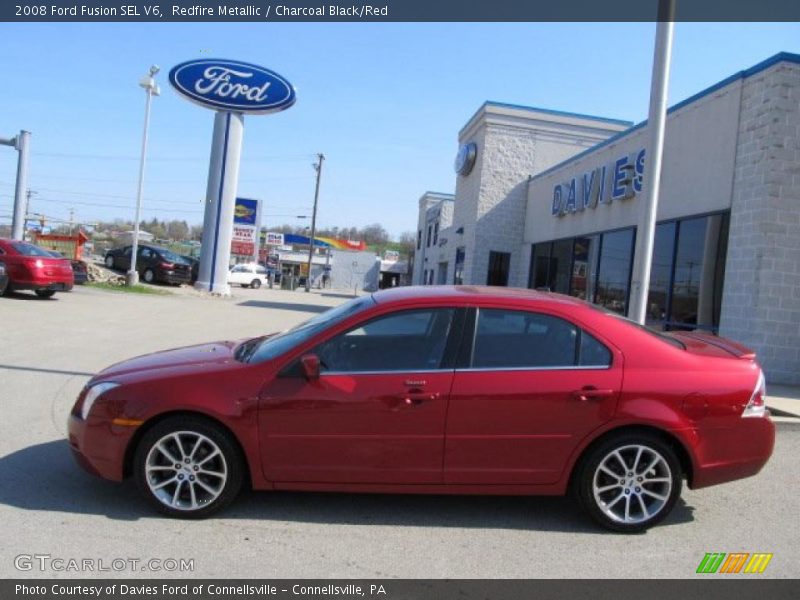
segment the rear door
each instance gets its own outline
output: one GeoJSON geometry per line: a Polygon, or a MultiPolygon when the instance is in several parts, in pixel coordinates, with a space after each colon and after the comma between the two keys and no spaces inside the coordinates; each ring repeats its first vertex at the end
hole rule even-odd
{"type": "Polygon", "coordinates": [[[445,483],[498,484],[545,484],[557,481],[573,449],[589,433],[613,416],[622,383],[622,357],[620,353],[561,316],[539,312],[481,307],[471,314],[472,337],[465,336],[465,343],[454,379],[446,428],[445,483]]]}

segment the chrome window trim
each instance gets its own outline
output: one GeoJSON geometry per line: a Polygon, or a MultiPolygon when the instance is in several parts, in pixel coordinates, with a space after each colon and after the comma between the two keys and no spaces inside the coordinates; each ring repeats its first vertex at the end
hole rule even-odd
{"type": "Polygon", "coordinates": [[[425,374],[454,372],[454,369],[451,368],[447,369],[431,369],[409,370],[391,370],[369,371],[320,371],[320,377],[335,375],[374,375],[397,374],[406,374],[410,375],[417,374],[425,374]]]}
{"type": "Polygon", "coordinates": [[[456,372],[494,372],[517,371],[577,371],[594,370],[592,371],[610,370],[613,366],[546,366],[542,367],[478,367],[462,368],[456,369],[456,372]]]}

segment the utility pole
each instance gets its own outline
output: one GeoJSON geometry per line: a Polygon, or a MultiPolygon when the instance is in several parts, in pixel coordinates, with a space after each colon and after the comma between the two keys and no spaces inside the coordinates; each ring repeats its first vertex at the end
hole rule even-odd
{"type": "Polygon", "coordinates": [[[313,254],[316,223],[316,218],[321,175],[322,165],[325,158],[324,154],[320,153],[317,156],[319,161],[311,166],[316,170],[317,175],[311,226],[308,262],[308,267],[306,279],[305,291],[310,293],[311,285],[311,271],[313,254]]]}
{"type": "Polygon", "coordinates": [[[39,193],[28,188],[25,195],[25,203],[23,215],[22,220],[22,237],[23,241],[25,240],[27,231],[26,224],[27,224],[28,216],[30,214],[30,201],[33,195],[39,193]]]}
{"type": "Polygon", "coordinates": [[[628,317],[644,326],[646,317],[657,211],[658,206],[663,152],[670,63],[673,34],[675,0],[659,0],[657,25],[652,76],[648,125],[650,140],[646,153],[643,186],[644,190],[637,229],[628,317]]]}

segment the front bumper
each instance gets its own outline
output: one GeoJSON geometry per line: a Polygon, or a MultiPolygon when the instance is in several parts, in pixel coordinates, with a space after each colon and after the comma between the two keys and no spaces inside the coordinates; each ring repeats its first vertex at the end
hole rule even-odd
{"type": "Polygon", "coordinates": [[[89,473],[109,480],[120,481],[124,478],[126,450],[136,428],[100,422],[90,416],[87,422],[74,415],[70,415],[68,422],[68,439],[71,450],[77,463],[89,473]]]}

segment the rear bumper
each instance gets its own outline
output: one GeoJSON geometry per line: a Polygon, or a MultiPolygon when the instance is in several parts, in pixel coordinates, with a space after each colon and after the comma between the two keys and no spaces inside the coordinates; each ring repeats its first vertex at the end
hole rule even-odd
{"type": "Polygon", "coordinates": [[[772,455],[775,439],[775,426],[767,416],[762,418],[742,418],[740,423],[732,428],[723,428],[705,429],[698,433],[698,442],[696,458],[690,485],[694,489],[719,484],[756,475],[764,466],[772,455]]]}
{"type": "Polygon", "coordinates": [[[31,280],[25,281],[15,280],[9,283],[14,290],[40,290],[59,291],[66,292],[72,290],[74,283],[74,279],[68,280],[31,280]]]}
{"type": "Polygon", "coordinates": [[[170,284],[179,284],[190,283],[191,279],[191,274],[182,272],[160,270],[156,272],[156,279],[162,282],[170,284]]]}

